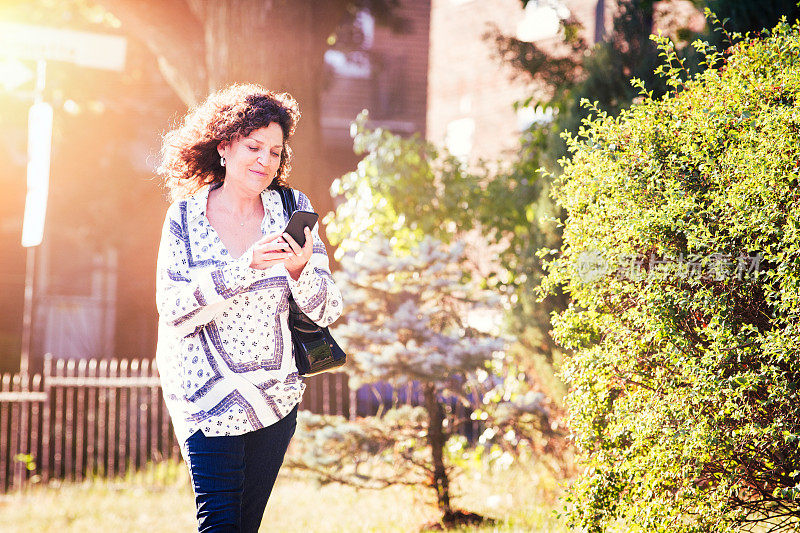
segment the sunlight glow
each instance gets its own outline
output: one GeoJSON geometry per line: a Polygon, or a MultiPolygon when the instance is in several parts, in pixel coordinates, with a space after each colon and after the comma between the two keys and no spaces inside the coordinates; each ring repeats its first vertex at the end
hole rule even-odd
{"type": "Polygon", "coordinates": [[[30,80],[34,78],[34,73],[19,61],[13,58],[0,60],[0,83],[7,92],[15,89],[30,80]]]}

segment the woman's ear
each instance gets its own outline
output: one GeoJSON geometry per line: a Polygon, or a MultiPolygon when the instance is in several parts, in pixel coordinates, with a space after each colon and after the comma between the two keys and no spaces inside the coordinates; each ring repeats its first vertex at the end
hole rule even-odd
{"type": "Polygon", "coordinates": [[[220,157],[224,157],[225,153],[225,149],[227,148],[227,143],[223,142],[220,142],[217,146],[217,150],[220,156],[220,157]]]}

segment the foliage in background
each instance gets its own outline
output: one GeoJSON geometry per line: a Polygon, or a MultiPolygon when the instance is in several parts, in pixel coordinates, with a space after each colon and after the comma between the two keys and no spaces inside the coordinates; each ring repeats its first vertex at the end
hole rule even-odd
{"type": "Polygon", "coordinates": [[[541,301],[537,299],[536,290],[544,276],[541,259],[536,252],[543,248],[559,248],[561,244],[561,225],[566,213],[550,199],[551,178],[540,173],[541,167],[555,172],[558,159],[565,154],[566,148],[559,136],[563,130],[576,131],[581,115],[577,103],[580,95],[589,94],[615,112],[628,105],[635,94],[628,81],[633,74],[653,80],[652,70],[658,57],[655,47],[648,39],[652,26],[652,2],[629,0],[621,2],[608,38],[593,46],[582,37],[580,24],[573,18],[563,20],[561,35],[564,44],[555,51],[547,51],[536,44],[505,35],[495,28],[485,36],[494,42],[502,61],[515,67],[519,73],[545,87],[546,98],[540,102],[530,98],[515,106],[541,106],[553,112],[552,118],[534,122],[521,137],[519,155],[513,162],[502,165],[500,172],[488,172],[484,181],[486,185],[473,195],[472,210],[491,243],[503,244],[498,259],[508,276],[495,280],[496,286],[509,294],[513,308],[509,314],[509,328],[520,342],[510,351],[516,362],[545,393],[559,403],[565,392],[564,384],[555,375],[561,361],[561,350],[552,339],[550,315],[566,308],[567,300],[563,293],[554,291],[541,301]]]}
{"type": "Polygon", "coordinates": [[[699,41],[695,44],[708,68],[687,80],[669,40],[657,38],[666,62],[660,70],[672,91],[659,99],[637,82],[644,100],[615,118],[592,105],[579,135],[567,135],[571,158],[562,160],[565,172],[556,181],[555,198],[567,212],[561,255],[549,262],[545,290],[564,286],[574,302],[554,320],[556,339],[572,352],[563,372],[570,385],[570,421],[586,469],[571,491],[573,524],[589,531],[605,531],[620,523],[633,530],[674,532],[741,531],[758,527],[787,532],[800,526],[800,196],[800,30],[783,22],[762,39],[743,38],[724,54],[699,41]]]}
{"type": "MultiPolygon", "coordinates": [[[[499,303],[486,315],[490,322],[500,321],[498,332],[515,331],[515,295],[509,282],[530,266],[528,257],[539,242],[520,244],[526,248],[516,255],[520,264],[514,264],[513,252],[501,251],[500,264],[492,262],[492,270],[484,274],[479,267],[480,254],[486,254],[485,243],[488,234],[513,228],[524,234],[527,222],[520,219],[520,212],[499,210],[495,216],[488,211],[487,206],[501,208],[499,201],[511,202],[509,195],[528,194],[539,186],[535,183],[509,193],[486,183],[485,172],[468,170],[462,161],[429,143],[417,138],[404,139],[385,130],[367,131],[363,115],[354,126],[354,145],[356,152],[365,155],[357,169],[334,184],[333,192],[347,199],[327,221],[328,233],[334,243],[346,238],[337,254],[355,251],[376,237],[389,237],[391,248],[402,255],[429,237],[443,243],[461,241],[466,244],[462,260],[464,280],[499,296],[499,303]],[[496,226],[484,225],[490,219],[496,226]]],[[[536,383],[532,383],[513,358],[507,352],[502,360],[494,360],[486,372],[504,379],[483,397],[482,406],[474,415],[497,430],[491,439],[485,434],[485,444],[498,445],[516,453],[519,446],[556,454],[564,450],[563,436],[556,425],[559,414],[551,396],[542,396],[536,383]]]]}
{"type": "Polygon", "coordinates": [[[479,229],[480,238],[489,243],[495,269],[486,276],[485,285],[507,298],[508,306],[504,320],[506,330],[515,337],[515,343],[509,348],[506,363],[510,375],[523,375],[526,388],[546,395],[551,405],[551,415],[546,425],[554,431],[551,436],[559,435],[558,421],[561,417],[561,400],[566,391],[554,370],[560,362],[560,352],[550,336],[550,313],[565,308],[565,297],[561,294],[550,295],[543,301],[536,301],[535,290],[544,275],[541,262],[536,253],[541,247],[554,248],[560,246],[560,230],[554,222],[561,212],[548,197],[549,183],[538,174],[539,162],[536,132],[532,133],[521,141],[520,158],[505,166],[500,172],[479,169],[475,172],[482,176],[481,183],[472,188],[469,198],[469,211],[479,229]]]}
{"type": "Polygon", "coordinates": [[[333,183],[331,193],[346,200],[337,207],[336,216],[330,215],[324,222],[332,243],[337,244],[347,238],[350,247],[369,242],[376,236],[388,236],[394,238],[392,246],[404,250],[428,236],[448,244],[457,233],[473,228],[474,219],[468,210],[470,194],[479,183],[478,178],[467,171],[458,159],[416,136],[405,139],[381,128],[371,131],[366,128],[368,114],[362,111],[353,126],[354,152],[364,157],[355,170],[333,183]]]}
{"type": "Polygon", "coordinates": [[[344,200],[325,222],[342,268],[335,274],[347,304],[343,322],[333,331],[352,358],[346,369],[353,387],[363,383],[386,382],[405,391],[408,383],[421,393],[418,407],[394,407],[381,415],[352,422],[328,419],[311,420],[299,433],[303,454],[291,464],[313,471],[323,479],[370,487],[383,487],[394,484],[423,484],[433,488],[446,523],[459,513],[451,508],[451,479],[467,462],[482,457],[510,464],[519,454],[547,450],[552,436],[548,399],[532,390],[507,364],[501,324],[506,299],[495,287],[489,286],[474,262],[474,251],[465,238],[475,221],[469,205],[480,178],[465,171],[461,162],[418,138],[405,139],[382,130],[367,131],[363,115],[354,127],[355,147],[364,157],[356,170],[334,183],[333,192],[344,200]],[[481,434],[476,442],[468,442],[464,435],[466,425],[481,434]],[[472,420],[455,415],[459,403],[472,420]]]}
{"type": "Polygon", "coordinates": [[[581,121],[586,115],[580,105],[581,98],[589,98],[613,115],[627,107],[637,94],[628,81],[634,76],[646,81],[653,90],[666,89],[652,73],[658,62],[658,52],[649,37],[653,30],[653,0],[623,0],[618,3],[613,17],[612,26],[603,39],[595,44],[588,42],[582,35],[583,28],[574,18],[562,19],[560,37],[564,45],[555,51],[549,51],[534,42],[528,42],[505,34],[495,29],[485,37],[494,40],[501,60],[515,67],[520,74],[544,86],[546,98],[537,102],[532,98],[519,105],[540,105],[549,107],[555,112],[552,122],[532,126],[540,131],[537,155],[548,170],[555,170],[559,159],[566,154],[566,146],[560,137],[561,131],[577,132],[581,121]]]}

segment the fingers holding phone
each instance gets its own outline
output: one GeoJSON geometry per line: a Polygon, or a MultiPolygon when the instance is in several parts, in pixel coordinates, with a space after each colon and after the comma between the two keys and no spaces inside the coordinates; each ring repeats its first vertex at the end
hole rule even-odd
{"type": "Polygon", "coordinates": [[[284,239],[280,238],[283,233],[275,233],[277,234],[267,235],[255,243],[252,248],[253,254],[250,267],[262,270],[281,263],[288,258],[292,256],[292,250],[289,244],[284,239]]]}
{"type": "Polygon", "coordinates": [[[291,249],[291,255],[284,260],[284,264],[293,279],[297,280],[303,269],[310,259],[313,251],[313,239],[311,231],[308,227],[304,227],[304,245],[301,247],[292,236],[287,233],[283,233],[283,238],[289,245],[291,249]]]}

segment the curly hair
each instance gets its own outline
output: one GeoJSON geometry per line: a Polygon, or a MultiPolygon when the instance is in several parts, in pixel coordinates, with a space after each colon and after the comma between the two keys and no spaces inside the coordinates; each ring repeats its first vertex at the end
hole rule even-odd
{"type": "Polygon", "coordinates": [[[283,147],[279,169],[269,188],[276,189],[287,186],[287,179],[291,169],[292,150],[287,143],[295,131],[300,116],[299,105],[289,93],[274,93],[257,84],[235,84],[211,94],[204,102],[189,110],[179,125],[162,136],[161,163],[156,172],[162,177],[164,186],[168,189],[172,201],[190,196],[205,185],[224,182],[226,170],[221,165],[217,147],[220,142],[232,142],[274,122],[280,125],[283,133],[283,147]]]}

